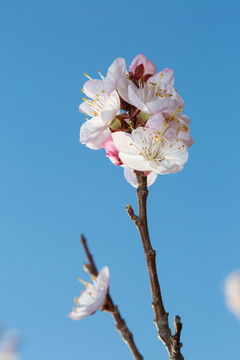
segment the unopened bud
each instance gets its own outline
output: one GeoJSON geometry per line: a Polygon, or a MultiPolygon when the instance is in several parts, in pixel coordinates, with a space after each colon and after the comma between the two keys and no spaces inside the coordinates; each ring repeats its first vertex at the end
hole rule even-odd
{"type": "Polygon", "coordinates": [[[116,117],[110,122],[109,127],[111,130],[119,130],[121,127],[121,121],[117,118],[116,117]]]}
{"type": "Polygon", "coordinates": [[[145,122],[149,119],[151,115],[142,111],[138,114],[138,122],[141,124],[145,124],[145,122]]]}

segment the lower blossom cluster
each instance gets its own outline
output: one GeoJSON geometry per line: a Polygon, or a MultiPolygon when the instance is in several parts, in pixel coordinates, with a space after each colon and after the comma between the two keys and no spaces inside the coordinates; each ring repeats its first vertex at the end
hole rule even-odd
{"type": "Polygon", "coordinates": [[[134,170],[143,171],[147,179],[148,187],[156,180],[158,174],[172,174],[181,171],[188,158],[188,149],[193,143],[190,133],[190,119],[183,113],[184,103],[174,86],[174,78],[173,71],[167,68],[157,73],[155,65],[140,53],[132,62],[127,72],[124,58],[117,58],[109,68],[105,78],[99,71],[100,79],[93,79],[86,75],[89,79],[84,85],[82,90],[88,98],[83,97],[83,101],[79,108],[81,112],[85,113],[86,121],[80,128],[80,142],[90,148],[97,150],[102,148],[106,149],[106,155],[114,165],[123,167],[125,177],[133,186],[137,186],[136,178],[134,170]]]}

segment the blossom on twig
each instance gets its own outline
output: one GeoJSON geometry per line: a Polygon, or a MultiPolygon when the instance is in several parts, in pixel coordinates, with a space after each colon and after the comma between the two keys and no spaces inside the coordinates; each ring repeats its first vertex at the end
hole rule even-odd
{"type": "Polygon", "coordinates": [[[167,140],[167,139],[161,137],[162,133],[143,127],[139,127],[130,134],[123,132],[117,132],[112,135],[115,146],[119,149],[119,157],[126,166],[141,171],[153,171],[160,174],[166,174],[175,173],[181,170],[188,158],[188,153],[185,145],[180,141],[167,140]]]}
{"type": "Polygon", "coordinates": [[[156,180],[157,174],[172,174],[181,171],[188,158],[187,150],[193,143],[190,133],[190,120],[182,111],[185,105],[174,86],[174,75],[172,69],[166,68],[156,74],[156,66],[142,54],[138,54],[133,60],[127,73],[125,59],[117,58],[109,68],[105,78],[99,71],[101,79],[92,79],[87,75],[90,80],[84,84],[83,91],[89,97],[80,106],[80,111],[91,117],[80,128],[80,142],[95,150],[105,148],[106,154],[114,165],[124,167],[124,174],[127,181],[136,187],[137,183],[134,170],[143,171],[147,179],[148,187],[156,180]]]}
{"type": "Polygon", "coordinates": [[[109,286],[109,282],[110,276],[108,267],[104,267],[99,273],[97,277],[93,279],[93,283],[91,284],[80,279],[78,280],[85,284],[86,288],[79,296],[74,299],[76,305],[73,310],[68,316],[74,320],[79,320],[93,314],[104,305],[108,292],[109,286]]]}

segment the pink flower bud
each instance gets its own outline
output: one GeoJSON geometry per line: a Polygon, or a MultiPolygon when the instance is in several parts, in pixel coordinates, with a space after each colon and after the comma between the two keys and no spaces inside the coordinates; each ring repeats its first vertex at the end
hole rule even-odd
{"type": "Polygon", "coordinates": [[[142,79],[145,81],[151,76],[156,74],[156,68],[154,64],[146,58],[143,54],[139,54],[139,55],[135,57],[130,66],[129,71],[129,75],[132,80],[137,80],[142,79]]]}
{"type": "Polygon", "coordinates": [[[114,165],[122,165],[122,161],[120,159],[118,155],[119,153],[118,149],[115,146],[111,137],[110,139],[106,141],[103,143],[103,147],[106,151],[106,156],[112,161],[114,165]]]}

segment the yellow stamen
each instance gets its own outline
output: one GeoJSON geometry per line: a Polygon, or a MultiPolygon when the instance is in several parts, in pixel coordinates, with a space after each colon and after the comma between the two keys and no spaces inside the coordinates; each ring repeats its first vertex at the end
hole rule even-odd
{"type": "Polygon", "coordinates": [[[105,79],[103,75],[101,73],[99,69],[98,71],[99,75],[103,81],[105,79]]]}
{"type": "Polygon", "coordinates": [[[156,144],[159,142],[162,136],[164,130],[167,124],[167,122],[166,124],[165,122],[163,126],[160,134],[157,141],[156,140],[156,144]]]}
{"type": "Polygon", "coordinates": [[[155,86],[155,90],[154,95],[155,95],[159,86],[161,80],[163,76],[163,74],[160,74],[160,75],[157,85],[155,86]]]}
{"type": "Polygon", "coordinates": [[[88,79],[92,80],[92,79],[88,74],[84,73],[84,77],[85,75],[88,79]]]}
{"type": "Polygon", "coordinates": [[[84,284],[86,287],[87,289],[89,287],[89,283],[87,282],[86,282],[80,278],[78,278],[78,281],[84,284]]]}
{"type": "Polygon", "coordinates": [[[76,296],[74,299],[74,302],[77,306],[78,304],[78,298],[76,296]]]}
{"type": "Polygon", "coordinates": [[[76,308],[77,307],[72,307],[72,310],[76,313],[77,313],[76,308]]]}
{"type": "Polygon", "coordinates": [[[92,281],[96,280],[97,276],[93,275],[92,277],[92,281]]]}
{"type": "Polygon", "coordinates": [[[178,113],[181,112],[181,109],[179,109],[175,111],[171,116],[172,117],[178,113]]]}

